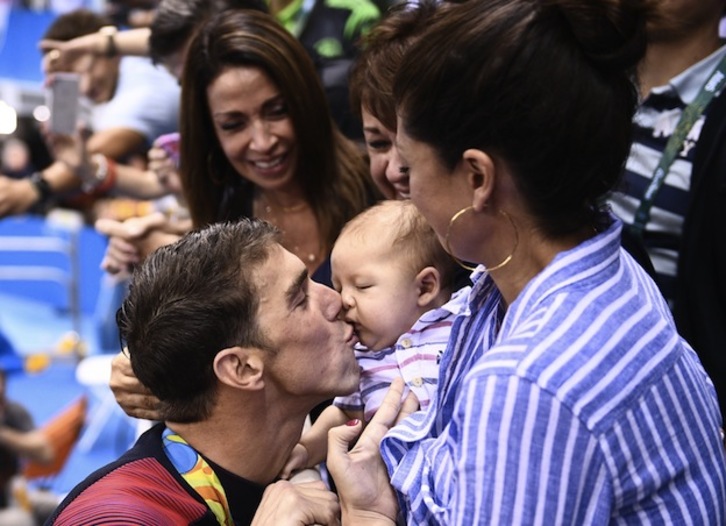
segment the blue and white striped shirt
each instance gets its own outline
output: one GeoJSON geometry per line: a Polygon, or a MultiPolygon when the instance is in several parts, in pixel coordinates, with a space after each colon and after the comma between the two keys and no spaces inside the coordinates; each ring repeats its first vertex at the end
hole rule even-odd
{"type": "Polygon", "coordinates": [[[726,524],[726,460],[720,434],[721,418],[712,385],[691,348],[677,335],[668,307],[653,282],[620,246],[621,223],[616,219],[606,231],[555,258],[523,291],[504,314],[500,296],[487,274],[476,274],[468,310],[454,321],[452,335],[440,369],[439,390],[428,412],[417,412],[387,434],[380,447],[408,525],[525,524],[726,524]]]}

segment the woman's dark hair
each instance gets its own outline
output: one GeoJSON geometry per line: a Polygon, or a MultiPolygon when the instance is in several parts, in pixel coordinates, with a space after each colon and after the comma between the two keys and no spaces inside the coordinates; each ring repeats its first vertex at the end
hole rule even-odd
{"type": "Polygon", "coordinates": [[[406,51],[416,37],[427,25],[437,8],[437,2],[433,0],[422,0],[416,3],[404,2],[395,5],[388,10],[385,16],[360,42],[361,51],[351,70],[349,82],[349,95],[351,107],[354,114],[360,117],[361,107],[364,108],[390,130],[396,130],[396,113],[393,95],[393,86],[395,77],[406,51]]]}
{"type": "MultiPolygon", "coordinates": [[[[216,137],[207,99],[207,87],[228,67],[258,67],[266,73],[279,90],[287,105],[294,129],[299,153],[296,177],[305,192],[305,197],[316,215],[325,250],[329,251],[340,230],[347,220],[365,207],[373,191],[365,162],[357,147],[343,136],[333,123],[322,86],[310,58],[297,40],[270,16],[256,11],[230,11],[214,17],[200,29],[192,41],[186,60],[182,82],[181,136],[182,140],[180,173],[193,222],[198,227],[218,220],[225,190],[238,184],[241,177],[227,160],[216,137]]],[[[242,185],[241,191],[252,192],[251,185],[242,185]]]]}
{"type": "Polygon", "coordinates": [[[646,0],[490,0],[463,2],[437,14],[433,23],[409,50],[396,77],[394,94],[405,132],[414,139],[431,145],[447,168],[454,168],[467,148],[486,150],[496,161],[505,161],[514,175],[518,187],[546,234],[563,235],[595,220],[601,198],[617,183],[630,148],[632,120],[638,98],[632,70],[644,54],[646,44],[645,25],[650,8],[646,0]]]}

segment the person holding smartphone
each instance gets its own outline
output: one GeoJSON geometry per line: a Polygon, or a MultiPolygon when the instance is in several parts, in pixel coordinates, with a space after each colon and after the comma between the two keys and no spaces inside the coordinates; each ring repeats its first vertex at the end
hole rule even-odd
{"type": "MultiPolygon", "coordinates": [[[[179,102],[179,88],[171,75],[152,65],[148,59],[137,57],[120,57],[111,52],[103,56],[84,54],[71,61],[59,61],[56,53],[47,53],[42,64],[48,77],[58,73],[77,73],[79,93],[91,102],[92,108],[89,122],[84,123],[92,132],[82,141],[91,159],[91,175],[84,182],[67,163],[57,161],[26,179],[14,182],[0,175],[0,216],[18,214],[33,209],[43,211],[60,198],[65,198],[78,193],[84,183],[86,194],[95,189],[98,193],[111,187],[115,174],[115,163],[125,163],[144,155],[155,137],[176,130],[179,102]]],[[[81,35],[97,32],[103,28],[111,40],[115,30],[103,16],[86,10],[77,10],[60,16],[50,26],[43,37],[58,40],[69,40],[81,35]]]]}

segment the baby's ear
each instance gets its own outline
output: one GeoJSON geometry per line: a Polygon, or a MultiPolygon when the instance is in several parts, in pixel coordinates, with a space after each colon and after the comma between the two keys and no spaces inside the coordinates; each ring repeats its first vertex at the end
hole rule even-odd
{"type": "Polygon", "coordinates": [[[416,281],[418,289],[418,299],[417,303],[419,307],[428,308],[436,301],[441,289],[441,278],[438,270],[432,266],[427,266],[416,275],[416,281]]]}

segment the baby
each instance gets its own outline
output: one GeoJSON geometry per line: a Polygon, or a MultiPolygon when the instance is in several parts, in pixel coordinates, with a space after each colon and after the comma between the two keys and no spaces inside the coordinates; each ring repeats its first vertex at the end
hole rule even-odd
{"type": "Polygon", "coordinates": [[[355,352],[361,371],[359,391],[350,396],[336,398],[333,404],[324,411],[295,447],[281,474],[286,479],[293,471],[317,465],[326,458],[328,430],[353,419],[368,421],[378,409],[393,379],[400,376],[418,399],[421,409],[426,409],[435,395],[440,358],[446,348],[453,319],[463,306],[468,296],[466,288],[451,296],[456,268],[454,261],[442,248],[434,232],[410,201],[385,201],[360,214],[346,224],[334,246],[331,256],[332,279],[335,289],[341,293],[346,321],[353,324],[360,342],[355,352]]]}

